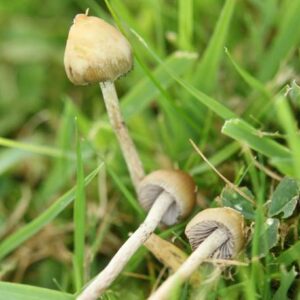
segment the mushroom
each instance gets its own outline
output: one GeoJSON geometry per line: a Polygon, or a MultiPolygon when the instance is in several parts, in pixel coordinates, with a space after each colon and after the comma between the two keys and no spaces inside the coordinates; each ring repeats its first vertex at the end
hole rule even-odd
{"type": "Polygon", "coordinates": [[[144,172],[141,161],[121,115],[118,98],[114,83],[117,79],[130,71],[133,65],[133,59],[130,45],[124,36],[114,27],[97,17],[89,16],[87,14],[77,14],[70,29],[66,45],[64,57],[64,64],[66,73],[71,82],[77,85],[83,85],[99,83],[110,121],[119,141],[133,184],[137,188],[139,182],[144,176],[144,172]]]}
{"type": "MultiPolygon", "coordinates": [[[[99,18],[87,15],[88,10],[85,14],[79,14],[75,16],[73,24],[70,29],[65,51],[64,60],[65,70],[70,81],[76,85],[83,85],[99,83],[101,88],[104,100],[110,121],[119,141],[132,181],[136,190],[138,189],[140,181],[144,176],[144,171],[141,161],[121,115],[118,99],[114,84],[114,81],[131,70],[133,65],[131,48],[128,42],[122,34],[115,28],[99,18]]],[[[86,292],[85,290],[79,299],[84,299],[86,292]]],[[[149,213],[147,220],[153,215],[149,213]]],[[[145,235],[142,239],[146,240],[145,235]]],[[[130,245],[126,247],[130,248],[130,245]]]]}
{"type": "Polygon", "coordinates": [[[187,225],[185,232],[194,251],[176,272],[167,279],[148,299],[151,300],[163,300],[168,299],[172,291],[176,285],[181,283],[190,277],[193,273],[204,260],[211,257],[213,258],[228,259],[236,256],[242,248],[245,242],[244,219],[240,213],[233,209],[225,207],[227,208],[210,208],[202,211],[195,216],[187,225]]]}
{"type": "Polygon", "coordinates": [[[145,220],[139,227],[128,239],[121,247],[103,271],[95,277],[89,286],[79,295],[78,300],[96,300],[113,281],[123,269],[128,261],[138,249],[148,238],[159,224],[161,221],[167,225],[172,225],[189,214],[195,202],[195,184],[192,178],[185,172],[178,170],[157,170],[146,176],[141,182],[139,186],[138,193],[141,204],[148,212],[145,220]]]}

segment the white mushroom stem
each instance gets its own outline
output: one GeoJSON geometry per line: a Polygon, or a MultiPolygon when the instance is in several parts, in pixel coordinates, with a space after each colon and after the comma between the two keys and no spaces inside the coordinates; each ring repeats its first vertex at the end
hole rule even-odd
{"type": "Polygon", "coordinates": [[[123,153],[131,178],[136,190],[140,181],[144,176],[144,170],[141,161],[134,144],[130,136],[125,123],[122,117],[120,109],[119,102],[114,83],[112,81],[100,82],[100,87],[102,92],[105,104],[111,124],[115,132],[123,153]]]}
{"type": "Polygon", "coordinates": [[[176,272],[167,279],[147,300],[165,300],[170,299],[175,288],[183,282],[188,279],[204,260],[210,256],[229,238],[226,231],[222,228],[218,228],[203,241],[199,246],[187,259],[176,272]]]}
{"type": "Polygon", "coordinates": [[[139,227],[128,239],[121,247],[106,267],[100,274],[98,274],[95,278],[77,298],[77,300],[96,300],[114,280],[124,268],[126,264],[133,255],[138,249],[149,237],[158,225],[160,222],[163,216],[173,202],[173,198],[166,192],[162,192],[156,200],[153,205],[149,211],[147,216],[145,220],[139,227]]]}

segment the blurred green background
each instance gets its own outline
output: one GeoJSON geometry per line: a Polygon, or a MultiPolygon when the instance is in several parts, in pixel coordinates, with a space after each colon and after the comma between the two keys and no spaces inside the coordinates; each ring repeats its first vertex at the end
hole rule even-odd
{"type": "MultiPolygon", "coordinates": [[[[99,86],[75,87],[68,81],[64,71],[63,56],[66,38],[74,16],[90,8],[89,13],[121,26],[133,46],[135,57],[135,69],[116,83],[124,115],[147,172],[160,168],[181,168],[193,175],[199,188],[198,204],[193,213],[217,203],[212,200],[221,193],[225,184],[201,159],[190,144],[189,139],[193,140],[223,175],[236,184],[248,187],[262,208],[279,180],[286,174],[299,179],[299,129],[300,103],[299,82],[300,0],[247,0],[243,1],[181,0],[108,1],[117,18],[113,19],[104,1],[82,0],[1,0],[0,5],[0,138],[0,200],[0,254],[1,260],[0,279],[60,290],[72,293],[76,291],[72,266],[73,234],[72,205],[67,206],[58,217],[45,223],[22,240],[22,234],[9,240],[10,235],[38,216],[61,196],[76,184],[76,156],[77,130],[80,138],[85,176],[103,162],[97,176],[86,189],[87,208],[86,239],[86,280],[102,268],[143,218],[144,213],[139,206],[120,150],[107,118],[99,86]],[[238,117],[248,123],[243,125],[227,121],[238,117]],[[137,34],[147,43],[147,47],[138,39],[137,34]],[[271,173],[260,171],[264,166],[271,173]],[[285,95],[288,87],[291,93],[285,95]]],[[[144,299],[156,285],[162,266],[144,248],[134,256],[126,270],[106,296],[109,299],[144,299]]],[[[257,269],[238,273],[235,284],[226,278],[219,283],[220,291],[210,296],[252,299],[258,294],[268,300],[280,286],[279,265],[267,271],[263,262],[257,269]],[[248,281],[254,280],[252,289],[245,287],[248,281]],[[255,282],[257,273],[261,278],[261,282],[255,282]],[[239,284],[243,287],[225,289],[239,284]]],[[[176,244],[187,252],[191,252],[183,234],[184,223],[165,231],[165,238],[176,240],[176,244]]],[[[293,290],[280,295],[296,296],[298,283],[293,276],[293,290]]],[[[181,299],[188,299],[187,284],[181,292],[181,299]]],[[[199,293],[207,296],[208,291],[204,287],[199,293]]],[[[289,246],[298,240],[292,237],[289,246]]],[[[284,243],[280,251],[287,249],[284,243]]],[[[262,212],[263,220],[268,217],[262,212]]]]}

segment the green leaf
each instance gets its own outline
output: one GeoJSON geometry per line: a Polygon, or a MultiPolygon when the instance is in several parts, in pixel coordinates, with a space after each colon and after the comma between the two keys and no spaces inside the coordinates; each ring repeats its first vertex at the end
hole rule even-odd
{"type": "Polygon", "coordinates": [[[53,290],[27,285],[13,283],[5,282],[0,282],[0,300],[75,300],[75,297],[73,295],[53,290]]]}
{"type": "MultiPolygon", "coordinates": [[[[73,200],[75,196],[76,190],[76,185],[57,200],[47,209],[41,214],[33,220],[9,236],[0,243],[0,260],[7,255],[16,248],[31,237],[49,223],[67,207],[73,200]]],[[[85,185],[88,185],[91,181],[98,173],[103,164],[101,164],[96,168],[86,177],[84,181],[85,185]]]]}
{"type": "Polygon", "coordinates": [[[279,184],[276,188],[271,198],[271,203],[269,209],[268,215],[271,217],[278,215],[283,212],[283,218],[287,218],[292,215],[295,209],[297,203],[299,199],[300,191],[300,185],[299,181],[289,177],[285,177],[279,184]]]}
{"type": "Polygon", "coordinates": [[[287,294],[289,289],[294,281],[298,273],[295,269],[295,266],[294,266],[289,270],[291,271],[287,271],[284,265],[282,265],[280,275],[281,275],[280,286],[274,295],[272,299],[275,300],[289,299],[288,294],[287,294]]]}
{"type": "Polygon", "coordinates": [[[259,256],[266,256],[269,250],[278,244],[279,236],[278,232],[280,223],[278,219],[274,218],[268,218],[263,225],[261,230],[261,234],[259,235],[258,242],[259,240],[258,247],[258,252],[257,252],[259,256]]]}
{"type": "MultiPolygon", "coordinates": [[[[225,187],[222,191],[220,197],[221,197],[222,205],[225,206],[230,207],[238,211],[244,215],[246,219],[249,219],[254,220],[255,218],[255,212],[252,204],[238,193],[229,187],[225,187]]],[[[254,197],[250,190],[246,187],[244,187],[239,188],[239,189],[251,198],[255,198],[254,197]]]]}
{"type": "Polygon", "coordinates": [[[277,262],[280,264],[285,264],[283,265],[288,266],[291,264],[296,261],[299,263],[300,261],[300,241],[297,241],[296,243],[286,250],[279,255],[276,261],[277,262]]]}

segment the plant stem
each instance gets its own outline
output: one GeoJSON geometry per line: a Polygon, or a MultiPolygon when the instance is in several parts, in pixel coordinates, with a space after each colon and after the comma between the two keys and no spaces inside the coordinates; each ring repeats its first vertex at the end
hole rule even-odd
{"type": "Polygon", "coordinates": [[[180,284],[190,277],[193,273],[203,261],[214,253],[228,238],[226,231],[222,228],[218,228],[203,241],[199,246],[188,258],[177,271],[164,282],[147,300],[166,300],[171,298],[172,292],[176,286],[180,284]]]}
{"type": "Polygon", "coordinates": [[[136,191],[140,181],[144,176],[144,170],[141,161],[134,144],[129,134],[128,130],[121,114],[118,97],[116,91],[115,87],[114,82],[110,81],[102,82],[101,81],[100,85],[108,115],[112,126],[115,132],[120,145],[133,183],[136,191]]]}
{"type": "Polygon", "coordinates": [[[151,234],[159,224],[163,216],[173,202],[173,198],[166,192],[162,192],[159,196],[154,203],[149,212],[145,220],[139,227],[128,239],[122,246],[111,260],[104,270],[99,274],[96,277],[87,287],[77,298],[77,300],[96,300],[114,280],[124,268],[126,264],[133,255],[144,242],[148,239],[151,234]]]}

